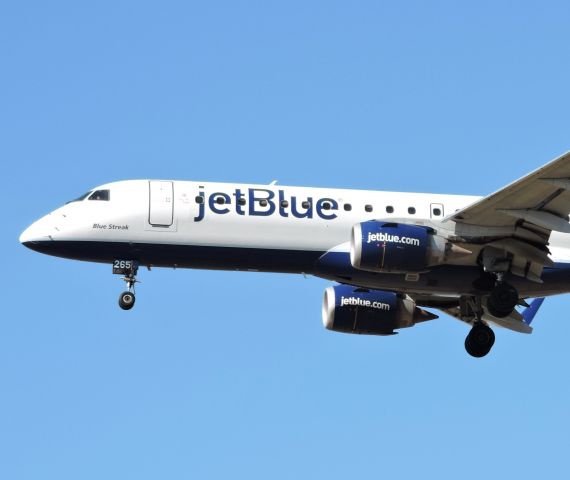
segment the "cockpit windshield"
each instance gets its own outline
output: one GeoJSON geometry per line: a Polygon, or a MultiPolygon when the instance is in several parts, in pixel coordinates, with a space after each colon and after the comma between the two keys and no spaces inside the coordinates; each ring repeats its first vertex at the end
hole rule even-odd
{"type": "Polygon", "coordinates": [[[92,192],[93,191],[88,191],[88,192],[73,200],[67,202],[67,204],[75,202],[78,202],[83,200],[89,196],[92,192]]]}
{"type": "Polygon", "coordinates": [[[110,191],[108,190],[96,190],[89,196],[88,200],[109,201],[110,199],[110,191]]]}
{"type": "Polygon", "coordinates": [[[77,198],[66,203],[68,204],[75,202],[79,202],[85,200],[85,199],[99,201],[110,201],[110,190],[106,189],[104,190],[97,190],[93,191],[93,190],[89,191],[77,198]]]}

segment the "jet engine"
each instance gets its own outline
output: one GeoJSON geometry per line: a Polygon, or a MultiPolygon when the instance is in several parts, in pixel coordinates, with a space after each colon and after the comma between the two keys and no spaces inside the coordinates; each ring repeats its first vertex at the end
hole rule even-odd
{"type": "Polygon", "coordinates": [[[392,335],[394,329],[411,327],[416,323],[438,318],[439,317],[417,307],[413,299],[408,296],[385,291],[369,290],[347,285],[340,285],[326,288],[323,302],[322,313],[323,325],[329,330],[347,333],[381,335],[392,335]]]}
{"type": "Polygon", "coordinates": [[[402,273],[422,271],[429,267],[446,263],[451,257],[459,257],[471,254],[471,252],[451,243],[444,238],[436,234],[432,228],[423,226],[389,222],[375,221],[368,221],[354,225],[352,230],[350,250],[350,257],[352,266],[357,269],[375,272],[402,273]]]}

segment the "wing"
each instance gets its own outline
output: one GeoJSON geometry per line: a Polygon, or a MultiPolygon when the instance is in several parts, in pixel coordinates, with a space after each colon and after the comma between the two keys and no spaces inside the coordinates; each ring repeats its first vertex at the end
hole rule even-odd
{"type": "Polygon", "coordinates": [[[490,195],[451,215],[448,219],[460,223],[482,226],[495,227],[513,225],[522,221],[542,234],[557,231],[570,233],[570,225],[567,218],[570,213],[570,151],[531,173],[490,195]]]}
{"type": "Polygon", "coordinates": [[[481,259],[485,269],[491,271],[507,271],[540,283],[543,267],[552,264],[547,246],[552,231],[570,233],[570,225],[568,218],[570,211],[570,151],[540,168],[492,194],[481,199],[448,217],[444,221],[455,221],[455,231],[459,238],[464,238],[468,242],[483,244],[488,248],[484,251],[485,257],[481,259]]]}

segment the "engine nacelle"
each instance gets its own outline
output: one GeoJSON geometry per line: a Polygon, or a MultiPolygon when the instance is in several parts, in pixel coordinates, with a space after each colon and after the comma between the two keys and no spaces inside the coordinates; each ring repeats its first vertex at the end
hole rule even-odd
{"type": "Polygon", "coordinates": [[[417,307],[414,301],[410,297],[384,291],[368,290],[346,285],[340,285],[326,288],[322,309],[323,325],[329,330],[347,333],[383,335],[392,335],[394,329],[411,327],[416,323],[433,319],[439,317],[417,307]]]}
{"type": "Polygon", "coordinates": [[[462,248],[455,246],[442,237],[435,234],[432,228],[422,226],[390,222],[368,221],[354,225],[352,230],[350,256],[352,266],[357,269],[376,272],[404,273],[421,271],[431,266],[443,264],[452,255],[463,255],[472,253],[462,248]]]}

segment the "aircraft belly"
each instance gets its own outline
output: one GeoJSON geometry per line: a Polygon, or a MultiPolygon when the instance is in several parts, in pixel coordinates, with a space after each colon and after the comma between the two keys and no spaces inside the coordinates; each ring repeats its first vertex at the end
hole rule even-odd
{"type": "Polygon", "coordinates": [[[142,266],[209,269],[216,270],[261,271],[281,273],[313,273],[315,263],[324,252],[303,250],[207,246],[193,245],[128,242],[86,241],[42,241],[26,243],[26,246],[39,252],[64,258],[111,264],[116,259],[124,259],[135,260],[142,266]]]}
{"type": "MultiPolygon", "coordinates": [[[[220,270],[257,271],[284,273],[305,273],[331,280],[370,288],[421,294],[434,294],[455,295],[488,293],[494,285],[494,277],[484,273],[477,267],[442,265],[415,276],[401,274],[368,272],[355,269],[351,266],[348,252],[325,252],[312,250],[272,249],[126,242],[65,241],[30,242],[28,247],[46,254],[67,258],[111,264],[116,259],[130,259],[138,261],[141,266],[211,269],[220,270]]],[[[544,270],[542,285],[516,276],[507,276],[507,281],[517,288],[522,296],[544,296],[570,291],[570,264],[559,264],[544,270]]]]}
{"type": "MultiPolygon", "coordinates": [[[[495,285],[495,277],[482,271],[480,267],[468,266],[441,265],[415,275],[369,272],[353,268],[350,262],[350,256],[348,252],[327,252],[317,262],[315,275],[329,280],[361,286],[367,288],[421,294],[465,295],[488,294],[495,285]]],[[[543,274],[543,283],[536,283],[520,277],[507,274],[504,279],[516,288],[523,297],[535,297],[570,292],[570,264],[557,264],[552,268],[545,268],[543,274]]]]}

